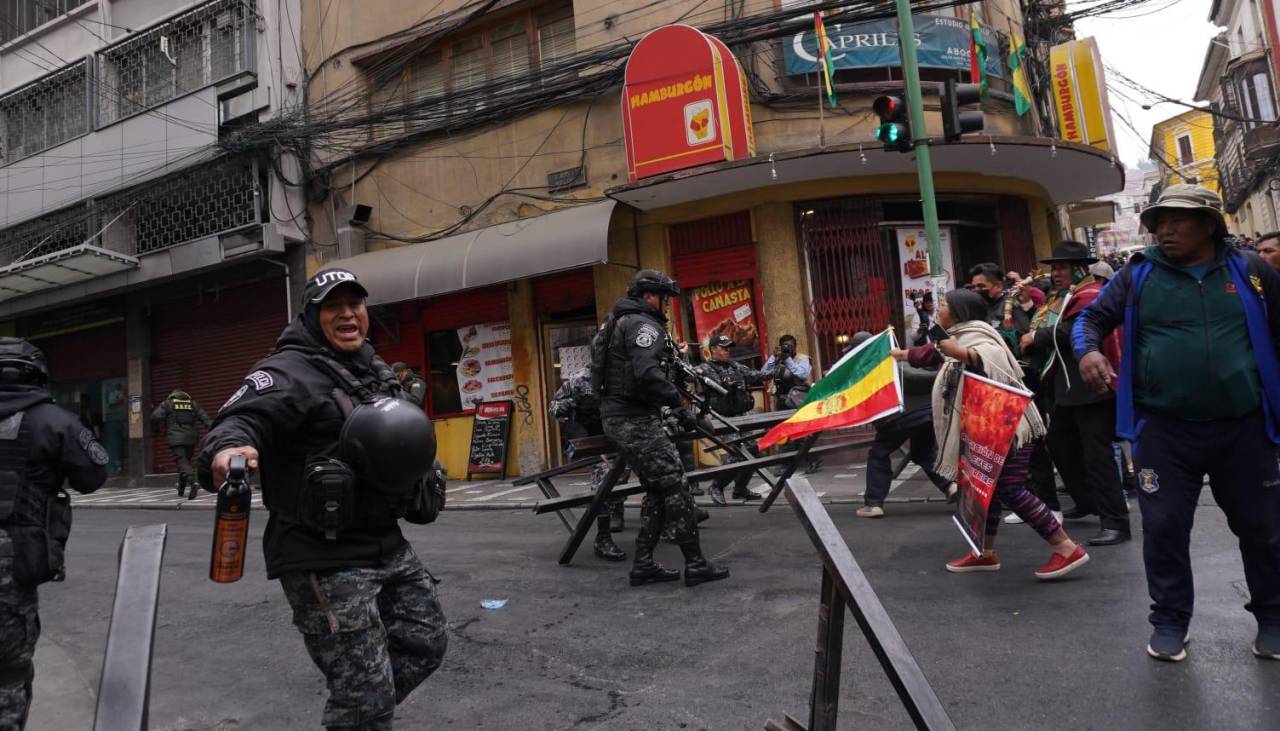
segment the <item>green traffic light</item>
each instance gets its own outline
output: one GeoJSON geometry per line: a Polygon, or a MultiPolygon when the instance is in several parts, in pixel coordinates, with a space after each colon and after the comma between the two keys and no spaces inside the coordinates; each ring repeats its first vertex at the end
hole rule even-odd
{"type": "Polygon", "coordinates": [[[876,129],[875,134],[876,138],[882,142],[890,144],[896,143],[902,138],[902,126],[895,123],[888,123],[882,125],[876,129]]]}

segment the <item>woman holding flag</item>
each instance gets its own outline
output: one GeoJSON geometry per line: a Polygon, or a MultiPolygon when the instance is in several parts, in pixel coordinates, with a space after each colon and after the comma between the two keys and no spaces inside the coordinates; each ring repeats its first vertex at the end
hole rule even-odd
{"type": "MultiPolygon", "coordinates": [[[[961,457],[962,398],[966,371],[1002,385],[1025,391],[1019,364],[998,333],[986,322],[988,306],[979,294],[967,290],[955,290],[948,293],[938,307],[937,318],[949,336],[936,344],[937,351],[946,358],[932,392],[935,435],[940,448],[936,472],[949,479],[956,479],[961,457]]],[[[1051,559],[1034,573],[1038,579],[1054,579],[1062,577],[1086,563],[1090,558],[1082,547],[1073,542],[1047,506],[1027,489],[1029,462],[1035,441],[1044,437],[1046,429],[1036,408],[1028,401],[1022,412],[1012,443],[997,476],[986,519],[984,544],[981,553],[971,553],[946,565],[947,570],[956,573],[998,570],[1002,566],[993,547],[1003,507],[1007,507],[1033,527],[1052,549],[1051,559]]]]}

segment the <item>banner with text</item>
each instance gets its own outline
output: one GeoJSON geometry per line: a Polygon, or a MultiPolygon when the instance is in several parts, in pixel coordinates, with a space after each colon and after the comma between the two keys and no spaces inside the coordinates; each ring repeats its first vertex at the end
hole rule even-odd
{"type": "Polygon", "coordinates": [[[961,491],[954,520],[975,554],[981,554],[989,509],[995,487],[1024,411],[1033,398],[1030,392],[1015,389],[965,371],[962,381],[960,447],[957,482],[961,491]]]}
{"type": "MultiPolygon", "coordinates": [[[[895,232],[901,268],[903,322],[906,346],[912,346],[923,322],[926,331],[937,308],[935,298],[940,296],[932,290],[933,283],[929,274],[928,241],[924,228],[897,228],[895,232]]],[[[942,253],[942,269],[947,283],[941,288],[946,291],[954,287],[955,276],[952,258],[950,228],[941,228],[940,233],[940,242],[942,253]]]]}
{"type": "Polygon", "coordinates": [[[473,410],[478,402],[511,399],[514,395],[514,379],[510,324],[506,322],[497,322],[464,327],[457,330],[463,351],[457,366],[457,380],[461,401],[465,410],[473,410]]]}
{"type": "MultiPolygon", "coordinates": [[[[898,24],[894,18],[857,23],[832,23],[826,25],[834,70],[844,69],[900,66],[898,24]]],[[[966,19],[942,16],[913,15],[913,24],[919,66],[969,71],[971,27],[966,19]]],[[[812,22],[807,29],[787,39],[783,45],[786,75],[817,73],[817,43],[812,22]]],[[[1005,78],[1001,52],[988,54],[986,73],[992,77],[1005,78]]],[[[1000,44],[995,29],[982,25],[984,39],[990,49],[998,49],[1000,44]]]]}
{"type": "Polygon", "coordinates": [[[726,282],[712,282],[694,289],[692,295],[693,316],[697,336],[706,354],[710,339],[725,334],[735,342],[731,351],[734,356],[759,354],[758,330],[756,326],[751,279],[726,282]]]}

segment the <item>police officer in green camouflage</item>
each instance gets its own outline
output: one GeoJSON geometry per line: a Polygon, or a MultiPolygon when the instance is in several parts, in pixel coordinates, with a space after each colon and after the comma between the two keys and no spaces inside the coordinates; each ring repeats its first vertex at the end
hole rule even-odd
{"type": "Polygon", "coordinates": [[[403,362],[397,362],[392,365],[392,369],[403,390],[403,396],[420,407],[424,407],[426,399],[426,383],[420,378],[403,362]]]}
{"type": "Polygon", "coordinates": [[[189,499],[194,499],[198,490],[198,486],[194,469],[191,462],[195,446],[199,441],[197,422],[202,423],[207,431],[213,422],[202,408],[184,391],[179,389],[172,392],[153,412],[151,418],[153,422],[162,422],[167,443],[172,451],[179,474],[177,493],[181,497],[186,486],[190,486],[189,499]]]}

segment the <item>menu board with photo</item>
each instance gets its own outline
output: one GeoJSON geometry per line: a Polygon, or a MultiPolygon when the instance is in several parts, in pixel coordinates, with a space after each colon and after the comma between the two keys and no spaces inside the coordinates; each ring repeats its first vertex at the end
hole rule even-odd
{"type": "Polygon", "coordinates": [[[511,346],[511,330],[509,322],[497,322],[463,327],[456,330],[462,347],[462,353],[457,366],[457,380],[461,402],[465,410],[473,410],[479,402],[509,400],[515,395],[512,351],[511,346]]]}
{"type": "MultiPolygon", "coordinates": [[[[930,323],[936,309],[935,294],[932,289],[928,254],[929,248],[925,228],[897,228],[895,232],[901,270],[902,292],[902,309],[904,320],[905,341],[910,344],[923,320],[930,323]]],[[[947,280],[942,290],[947,291],[954,286],[955,276],[951,250],[950,229],[944,228],[939,232],[943,263],[943,274],[947,280]]]]}
{"type": "Polygon", "coordinates": [[[738,280],[725,282],[712,282],[694,289],[692,295],[693,318],[698,338],[706,354],[709,342],[712,338],[722,335],[730,337],[735,342],[731,350],[734,358],[759,354],[759,336],[754,308],[752,280],[738,280]]]}

